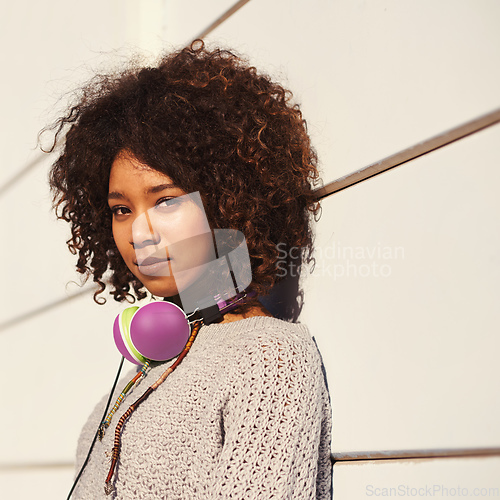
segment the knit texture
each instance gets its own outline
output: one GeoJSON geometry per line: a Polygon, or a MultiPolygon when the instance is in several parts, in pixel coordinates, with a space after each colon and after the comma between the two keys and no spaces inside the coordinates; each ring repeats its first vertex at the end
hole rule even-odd
{"type": "MultiPolygon", "coordinates": [[[[172,362],[164,363],[151,369],[146,377],[127,397],[115,416],[102,442],[97,441],[88,464],[73,497],[88,500],[116,498],[122,500],[161,499],[205,500],[218,499],[329,499],[331,483],[330,445],[331,431],[331,408],[318,350],[306,327],[272,318],[259,316],[229,323],[203,326],[186,358],[166,380],[132,415],[124,426],[120,458],[114,479],[115,492],[109,496],[104,495],[104,485],[109,466],[109,453],[113,447],[114,429],[120,417],[128,408],[164,371],[172,362]]],[[[104,409],[105,397],[92,413],[80,436],[77,455],[77,471],[84,460],[104,409]]],[[[114,397],[118,397],[126,382],[134,376],[132,372],[121,381],[114,397]]]]}

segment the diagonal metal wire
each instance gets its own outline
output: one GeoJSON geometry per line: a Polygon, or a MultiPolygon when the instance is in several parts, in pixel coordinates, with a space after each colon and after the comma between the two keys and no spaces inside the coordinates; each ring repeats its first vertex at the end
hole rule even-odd
{"type": "Polygon", "coordinates": [[[397,153],[337,179],[316,190],[315,191],[318,201],[330,195],[352,186],[410,161],[484,129],[495,124],[500,122],[500,108],[421,142],[397,153]]]}
{"type": "Polygon", "coordinates": [[[35,157],[22,168],[12,177],[3,184],[0,188],[0,197],[9,189],[13,186],[19,181],[27,174],[30,172],[46,158],[46,154],[42,154],[35,157]]]}
{"type": "Polygon", "coordinates": [[[202,39],[214,30],[247,3],[251,0],[240,0],[220,16],[211,24],[193,39],[202,39]]]}
{"type": "Polygon", "coordinates": [[[32,318],[38,315],[65,304],[82,295],[89,294],[95,292],[94,288],[85,288],[69,296],[61,298],[32,310],[24,313],[21,315],[17,316],[2,323],[0,323],[0,333],[8,329],[32,318]]]}
{"type": "Polygon", "coordinates": [[[431,458],[448,458],[459,457],[464,458],[471,457],[489,457],[500,456],[500,448],[459,448],[457,449],[438,449],[396,450],[352,452],[338,453],[332,453],[331,458],[333,463],[356,461],[387,460],[414,459],[431,458]]]}

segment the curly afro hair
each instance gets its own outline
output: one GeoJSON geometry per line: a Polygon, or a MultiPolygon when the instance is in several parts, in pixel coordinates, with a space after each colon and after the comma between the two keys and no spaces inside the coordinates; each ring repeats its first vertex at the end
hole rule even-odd
{"type": "Polygon", "coordinates": [[[228,50],[207,50],[202,41],[195,41],[191,46],[165,56],[156,67],[134,67],[113,75],[97,76],[79,92],[77,102],[53,126],[56,134],[53,149],[60,143],[61,154],[52,166],[49,177],[57,216],[71,223],[71,237],[67,243],[71,253],[78,254],[77,271],[99,284],[93,300],[101,304],[106,300],[97,296],[109,285],[116,301],[140,299],[146,296],[144,286],[127,268],[119,253],[112,237],[111,214],[107,201],[110,168],[116,156],[123,151],[129,152],[141,162],[167,175],[186,192],[200,191],[211,228],[237,228],[245,235],[252,265],[252,289],[265,296],[280,279],[276,271],[279,254],[285,248],[300,248],[303,262],[310,262],[312,254],[311,218],[320,211],[312,189],[319,181],[316,156],[310,144],[305,122],[297,105],[290,104],[292,94],[228,50]]]}

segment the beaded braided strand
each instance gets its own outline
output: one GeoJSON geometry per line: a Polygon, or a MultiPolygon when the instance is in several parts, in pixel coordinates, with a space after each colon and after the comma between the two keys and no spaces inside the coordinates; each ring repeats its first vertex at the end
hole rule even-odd
{"type": "Polygon", "coordinates": [[[111,422],[112,418],[114,414],[120,406],[130,389],[138,384],[143,377],[145,376],[146,372],[150,365],[150,360],[146,360],[146,362],[142,366],[140,370],[133,378],[125,387],[117,399],[113,407],[101,424],[98,433],[99,440],[103,440],[102,439],[106,430],[109,426],[111,422]]]}
{"type": "Polygon", "coordinates": [[[111,465],[105,483],[104,490],[106,495],[110,495],[114,489],[112,482],[113,477],[119,457],[121,445],[121,433],[124,425],[130,416],[137,408],[141,403],[145,401],[154,390],[158,388],[177,367],[189,351],[198,332],[202,325],[202,321],[198,321],[194,324],[192,332],[183,350],[180,354],[177,359],[161,376],[155,383],[151,385],[139,399],[135,401],[121,417],[115,429],[115,437],[111,457],[111,465]]]}

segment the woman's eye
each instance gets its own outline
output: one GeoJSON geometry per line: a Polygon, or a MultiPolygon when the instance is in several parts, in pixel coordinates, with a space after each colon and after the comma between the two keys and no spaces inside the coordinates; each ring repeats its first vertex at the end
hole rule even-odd
{"type": "Polygon", "coordinates": [[[162,211],[169,211],[173,210],[179,206],[181,202],[180,198],[178,197],[173,197],[171,198],[165,198],[158,200],[158,201],[155,206],[155,209],[162,211]]]}
{"type": "Polygon", "coordinates": [[[116,207],[111,207],[112,214],[115,216],[125,215],[129,213],[130,213],[130,209],[126,208],[128,207],[120,206],[114,206],[116,207]]]}

